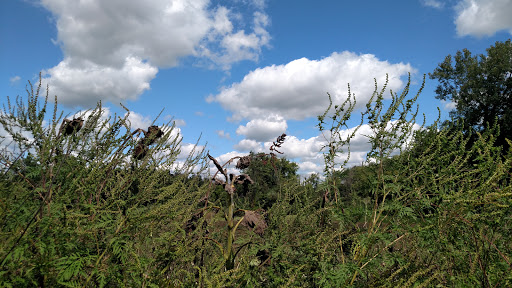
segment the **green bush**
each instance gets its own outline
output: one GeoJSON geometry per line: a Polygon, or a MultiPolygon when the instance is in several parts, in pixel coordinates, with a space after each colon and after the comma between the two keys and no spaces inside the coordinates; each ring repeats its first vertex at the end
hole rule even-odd
{"type": "MultiPolygon", "coordinates": [[[[155,144],[147,145],[147,155],[139,160],[133,159],[132,155],[139,142],[128,121],[128,115],[107,117],[100,103],[95,109],[82,114],[82,127],[66,130],[67,123],[59,112],[56,104],[48,119],[48,90],[45,99],[40,99],[40,86],[35,90],[30,84],[26,100],[18,96],[13,106],[10,102],[0,117],[0,122],[7,135],[3,140],[4,149],[1,156],[2,172],[0,179],[0,192],[2,207],[0,211],[0,258],[1,264],[0,283],[5,287],[108,286],[148,286],[164,276],[156,268],[164,262],[159,260],[160,252],[157,248],[173,238],[180,238],[183,230],[181,226],[194,208],[192,204],[205,193],[206,188],[189,179],[186,174],[174,179],[174,183],[168,186],[162,185],[170,172],[163,167],[173,167],[180,150],[180,138],[173,133],[174,126],[165,125],[161,128],[164,132],[161,138],[152,140],[155,144]]],[[[188,159],[188,165],[200,163],[202,153],[188,159]]],[[[178,245],[185,247],[186,243],[182,242],[178,245]]]]}
{"type": "Polygon", "coordinates": [[[66,122],[55,104],[52,113],[48,112],[47,97],[43,99],[29,86],[27,99],[18,98],[0,113],[0,122],[5,132],[0,153],[0,287],[363,287],[512,287],[512,219],[511,150],[505,151],[496,143],[499,127],[493,126],[478,132],[468,132],[463,123],[439,125],[438,121],[426,128],[416,124],[418,94],[409,97],[409,83],[401,94],[391,93],[391,101],[385,100],[386,84],[379,90],[376,83],[375,91],[362,114],[360,125],[368,125],[374,133],[367,135],[372,147],[363,166],[347,167],[348,159],[339,158],[350,151],[350,141],[356,134],[341,137],[356,106],[353,94],[340,106],[332,103],[319,118],[319,127],[325,138],[325,177],[312,176],[302,182],[296,177],[297,165],[283,158],[253,154],[249,166],[241,167],[241,175],[229,176],[223,169],[232,163],[216,163],[220,178],[212,179],[212,175],[190,173],[192,167],[206,167],[205,151],[196,151],[180,169],[176,169],[180,143],[170,124],[160,127],[164,133],[158,139],[149,131],[141,132],[130,126],[126,116],[105,117],[101,103],[94,109],[81,114],[83,123],[65,130],[66,122]],[[245,172],[254,183],[235,184],[245,172]]]}

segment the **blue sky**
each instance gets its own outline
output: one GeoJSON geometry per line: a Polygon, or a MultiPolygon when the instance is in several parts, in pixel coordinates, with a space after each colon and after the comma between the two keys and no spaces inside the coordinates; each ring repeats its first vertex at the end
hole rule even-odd
{"type": "MultiPolygon", "coordinates": [[[[122,103],[132,110],[133,129],[147,127],[164,107],[164,114],[157,124],[174,117],[183,137],[184,153],[202,135],[201,145],[208,141],[207,149],[222,160],[251,151],[267,151],[271,141],[282,133],[290,135],[283,146],[284,155],[300,163],[300,173],[322,172],[322,159],[319,149],[324,143],[315,127],[317,117],[327,106],[327,91],[340,103],[346,96],[348,82],[361,106],[371,94],[375,77],[381,84],[387,72],[390,78],[389,88],[400,92],[410,72],[414,84],[411,91],[415,93],[424,74],[432,72],[445,57],[465,48],[478,55],[496,42],[508,40],[512,32],[512,0],[444,0],[351,1],[225,0],[221,1],[195,0],[114,0],[108,1],[9,0],[0,2],[0,87],[3,103],[7,96],[23,95],[27,80],[36,81],[39,72],[43,70],[44,82],[50,85],[50,95],[57,95],[62,107],[71,113],[92,108],[100,99],[111,113],[121,112],[118,103],[122,103]]],[[[438,105],[446,118],[450,107],[435,98],[436,81],[428,79],[419,100],[421,112],[431,121],[436,118],[438,105]]],[[[361,163],[368,146],[360,134],[353,142],[351,165],[361,163]]]]}

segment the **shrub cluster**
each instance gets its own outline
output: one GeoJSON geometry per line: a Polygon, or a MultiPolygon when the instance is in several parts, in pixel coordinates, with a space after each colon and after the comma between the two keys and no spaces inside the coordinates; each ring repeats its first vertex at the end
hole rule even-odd
{"type": "Polygon", "coordinates": [[[348,159],[340,156],[350,154],[350,140],[355,136],[342,133],[355,108],[355,99],[350,93],[345,103],[329,105],[317,124],[326,139],[324,177],[314,175],[304,180],[297,176],[298,165],[274,154],[287,137],[279,136],[270,154],[251,154],[238,159],[239,174],[228,174],[226,168],[236,160],[221,163],[201,149],[193,153],[179,166],[180,138],[173,131],[173,125],[151,126],[145,131],[130,125],[127,115],[106,117],[100,102],[95,109],[66,119],[56,105],[49,112],[48,97],[40,97],[40,87],[29,86],[27,97],[8,104],[0,115],[2,134],[0,159],[0,287],[475,287],[512,287],[512,187],[511,183],[512,151],[504,151],[495,141],[500,129],[496,125],[481,132],[469,133],[461,122],[417,128],[415,102],[421,91],[410,98],[408,84],[401,94],[391,93],[391,101],[384,100],[385,86],[378,90],[376,82],[374,95],[361,115],[360,125],[369,125],[373,133],[367,136],[372,148],[364,165],[347,168],[348,159]],[[205,168],[209,163],[216,175],[207,174],[205,168]],[[144,137],[135,137],[144,131],[144,137]]]}

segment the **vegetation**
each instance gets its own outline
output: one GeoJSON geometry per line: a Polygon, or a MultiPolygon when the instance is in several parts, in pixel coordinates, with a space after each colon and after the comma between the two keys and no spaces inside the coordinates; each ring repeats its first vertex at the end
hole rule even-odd
{"type": "Polygon", "coordinates": [[[463,119],[467,129],[469,127],[482,131],[489,125],[499,124],[501,131],[500,135],[496,135],[499,145],[507,144],[505,138],[512,133],[512,43],[510,39],[504,42],[499,42],[487,49],[487,54],[473,56],[469,50],[465,49],[456,53],[454,57],[449,54],[441,64],[430,74],[430,78],[439,80],[439,84],[436,90],[436,98],[455,103],[455,108],[451,113],[453,117],[463,119]]]}
{"type": "Polygon", "coordinates": [[[285,135],[278,137],[268,154],[251,154],[222,163],[200,149],[193,151],[185,162],[179,165],[180,139],[171,123],[160,127],[152,125],[146,131],[130,125],[127,115],[106,117],[100,102],[95,109],[66,118],[40,94],[41,88],[29,85],[27,97],[8,104],[0,115],[0,123],[3,130],[0,157],[0,287],[476,287],[512,287],[512,151],[509,139],[506,147],[497,142],[501,123],[494,122],[477,130],[469,129],[464,117],[441,125],[438,120],[428,127],[416,124],[418,93],[409,96],[409,83],[400,94],[391,91],[391,100],[385,100],[386,82],[380,89],[375,82],[375,92],[361,115],[360,125],[369,125],[373,133],[367,137],[372,146],[365,165],[347,168],[351,140],[355,134],[344,135],[345,124],[353,115],[356,100],[351,94],[344,103],[332,103],[318,119],[318,128],[326,138],[324,178],[314,174],[304,181],[298,177],[296,164],[278,156],[280,145],[286,142],[285,135]],[[239,173],[228,173],[228,166],[238,169],[239,173]],[[204,168],[213,167],[210,175],[204,168]]]}

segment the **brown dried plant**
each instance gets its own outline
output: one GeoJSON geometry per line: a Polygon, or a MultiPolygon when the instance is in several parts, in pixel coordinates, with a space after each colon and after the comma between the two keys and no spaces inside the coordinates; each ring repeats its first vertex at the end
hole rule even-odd
{"type": "MultiPolygon", "coordinates": [[[[222,165],[212,156],[208,152],[207,156],[214,164],[218,171],[213,175],[211,183],[215,185],[221,185],[227,193],[229,197],[229,205],[225,217],[227,221],[227,225],[228,235],[224,246],[212,239],[211,240],[215,241],[222,251],[225,263],[225,269],[230,270],[234,268],[235,260],[237,253],[244,247],[252,243],[250,242],[240,246],[236,252],[233,246],[235,239],[235,232],[240,224],[247,227],[255,233],[261,236],[267,227],[264,217],[258,211],[245,210],[245,215],[235,223],[234,215],[235,211],[234,195],[236,189],[234,184],[242,184],[246,185],[254,183],[248,174],[243,174],[236,175],[231,173],[229,175],[224,167],[238,158],[236,168],[240,170],[247,168],[251,162],[251,156],[239,156],[233,157],[227,161],[222,165]],[[224,179],[217,178],[218,173],[222,174],[224,179]]],[[[274,160],[275,156],[274,152],[284,154],[277,150],[284,143],[286,134],[282,133],[276,140],[270,148],[270,155],[274,160]]],[[[209,193],[204,197],[206,209],[208,204],[209,193]]],[[[269,155],[260,152],[257,157],[269,155]]]]}
{"type": "Polygon", "coordinates": [[[149,126],[147,131],[140,128],[134,131],[132,134],[133,135],[137,133],[143,132],[144,137],[139,140],[134,148],[133,153],[133,157],[138,160],[142,160],[147,154],[149,147],[147,146],[154,144],[155,141],[160,138],[164,135],[163,131],[156,125],[151,125],[153,126],[149,126]]]}
{"type": "Polygon", "coordinates": [[[59,130],[59,134],[64,136],[68,136],[73,134],[79,132],[83,125],[84,121],[81,117],[76,118],[72,119],[74,120],[65,119],[64,118],[59,130]]]}
{"type": "Polygon", "coordinates": [[[278,136],[276,140],[270,148],[271,153],[269,154],[274,157],[275,157],[275,155],[272,151],[274,151],[280,154],[283,154],[283,152],[278,151],[277,148],[281,148],[281,146],[284,142],[287,135],[284,133],[282,135],[278,136]]]}

